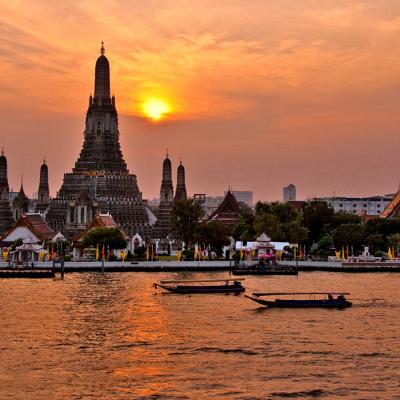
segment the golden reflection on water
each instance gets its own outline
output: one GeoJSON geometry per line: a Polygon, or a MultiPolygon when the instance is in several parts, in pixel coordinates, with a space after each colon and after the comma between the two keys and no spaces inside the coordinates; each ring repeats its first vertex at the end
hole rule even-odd
{"type": "MultiPolygon", "coordinates": [[[[109,399],[164,398],[202,398],[257,399],[291,397],[358,398],[377,398],[390,399],[398,397],[399,388],[396,384],[400,369],[400,349],[398,335],[400,328],[400,300],[397,295],[400,279],[398,274],[345,274],[307,273],[294,277],[248,277],[246,287],[259,291],[278,291],[349,290],[355,307],[347,310],[270,310],[261,308],[240,296],[226,295],[182,296],[155,291],[151,283],[166,278],[191,279],[199,276],[191,274],[77,274],[66,274],[65,280],[1,280],[0,325],[0,399],[42,399],[105,398],[109,399]]],[[[205,274],[201,277],[215,277],[219,274],[205,274]]]]}

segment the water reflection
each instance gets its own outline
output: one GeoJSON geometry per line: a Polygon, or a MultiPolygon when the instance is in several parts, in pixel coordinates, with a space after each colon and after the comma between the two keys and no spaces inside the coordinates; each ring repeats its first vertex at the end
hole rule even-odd
{"type": "MultiPolygon", "coordinates": [[[[248,277],[246,286],[258,291],[312,291],[345,290],[351,292],[354,308],[346,310],[270,310],[258,307],[241,296],[211,295],[187,296],[155,294],[152,283],[161,279],[191,279],[200,277],[195,274],[112,274],[86,273],[66,275],[65,281],[44,281],[3,280],[0,287],[2,298],[0,309],[1,325],[0,398],[29,399],[103,398],[112,399],[161,398],[204,398],[255,399],[297,397],[355,398],[396,398],[400,394],[396,379],[399,375],[400,353],[398,335],[400,324],[400,301],[397,295],[400,276],[393,274],[367,274],[363,275],[316,273],[301,274],[297,277],[248,277]]],[[[221,277],[217,274],[202,274],[202,278],[221,277]]]]}

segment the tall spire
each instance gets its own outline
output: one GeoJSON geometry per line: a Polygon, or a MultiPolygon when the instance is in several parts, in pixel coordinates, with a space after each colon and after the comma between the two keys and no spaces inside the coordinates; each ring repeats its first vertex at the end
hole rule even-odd
{"type": "Polygon", "coordinates": [[[40,175],[38,193],[38,202],[41,203],[47,204],[49,201],[49,193],[48,172],[48,166],[47,166],[45,158],[44,157],[43,163],[41,166],[40,171],[40,175]]]}
{"type": "Polygon", "coordinates": [[[167,152],[166,157],[163,163],[162,178],[162,183],[160,193],[160,201],[166,203],[171,203],[173,200],[173,194],[172,171],[172,165],[170,159],[169,160],[168,149],[167,152]]]}
{"type": "Polygon", "coordinates": [[[0,196],[6,196],[8,199],[9,188],[8,179],[7,164],[7,160],[4,154],[4,149],[3,147],[2,152],[2,153],[0,157],[0,196]]]}
{"type": "Polygon", "coordinates": [[[180,159],[180,164],[177,169],[177,183],[175,196],[174,200],[186,200],[187,198],[187,194],[185,182],[185,169],[183,165],[182,166],[182,162],[180,159]]]}
{"type": "Polygon", "coordinates": [[[101,55],[97,58],[95,69],[95,88],[94,97],[99,99],[106,100],[110,99],[110,71],[108,59],[104,55],[105,51],[104,44],[102,41],[102,45],[100,51],[101,55]]]}

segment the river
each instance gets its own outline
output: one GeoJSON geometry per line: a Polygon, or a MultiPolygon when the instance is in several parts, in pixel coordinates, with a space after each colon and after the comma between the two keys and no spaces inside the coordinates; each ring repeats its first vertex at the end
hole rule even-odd
{"type": "Polygon", "coordinates": [[[241,295],[186,295],[166,294],[151,285],[161,279],[202,279],[226,277],[226,273],[108,273],[103,276],[99,273],[67,273],[64,279],[46,280],[4,279],[0,281],[0,399],[52,399],[277,399],[300,398],[349,399],[400,399],[400,274],[380,273],[356,274],[309,272],[293,276],[248,276],[244,284],[249,295],[252,291],[350,291],[354,307],[344,310],[285,310],[261,308],[241,295]]]}

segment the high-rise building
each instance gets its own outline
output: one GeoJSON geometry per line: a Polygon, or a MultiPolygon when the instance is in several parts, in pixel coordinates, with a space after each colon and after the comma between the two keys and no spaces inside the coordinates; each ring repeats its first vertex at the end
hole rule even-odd
{"type": "Polygon", "coordinates": [[[283,202],[294,201],[296,200],[296,189],[295,185],[291,184],[289,184],[289,185],[283,188],[283,202]]]}
{"type": "Polygon", "coordinates": [[[137,182],[136,175],[130,173],[123,158],[119,141],[118,116],[115,104],[115,97],[110,95],[110,69],[109,62],[105,55],[103,43],[95,67],[95,82],[94,97],[90,94],[85,126],[83,146],[79,157],[71,173],[66,173],[61,187],[56,197],[50,200],[50,204],[46,217],[47,222],[56,231],[60,231],[68,237],[73,237],[88,226],[97,212],[102,213],[110,213],[121,229],[130,235],[137,233],[148,235],[151,230],[148,217],[137,182]]]}

